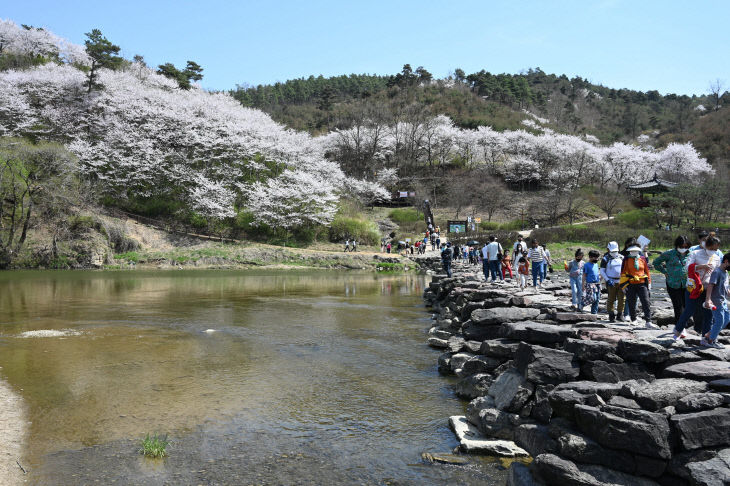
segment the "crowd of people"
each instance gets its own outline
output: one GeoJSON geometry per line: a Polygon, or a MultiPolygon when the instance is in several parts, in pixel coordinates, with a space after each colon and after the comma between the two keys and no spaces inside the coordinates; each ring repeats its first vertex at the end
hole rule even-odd
{"type": "MultiPolygon", "coordinates": [[[[694,329],[701,337],[701,346],[721,349],[725,347],[716,340],[720,332],[730,321],[727,300],[730,296],[726,271],[730,266],[730,252],[724,255],[720,250],[720,241],[716,234],[703,231],[698,234],[698,245],[691,246],[687,236],[677,236],[673,248],[652,259],[651,266],[666,277],[666,289],[672,303],[675,320],[673,336],[678,345],[683,345],[687,327],[691,320],[694,329]]],[[[609,242],[603,255],[598,250],[589,250],[587,262],[579,248],[571,261],[562,263],[570,281],[572,310],[583,312],[585,307],[593,314],[597,314],[602,297],[602,287],[606,288],[606,311],[610,322],[621,321],[637,325],[637,305],[641,305],[642,318],[647,328],[659,328],[652,321],[651,291],[652,285],[648,247],[640,245],[636,238],[628,238],[621,251],[616,241],[609,242]]],[[[481,266],[486,280],[493,281],[516,278],[521,291],[529,286],[529,276],[532,275],[532,288],[540,289],[548,271],[553,272],[553,262],[547,246],[533,239],[529,247],[520,235],[512,246],[512,255],[493,236],[481,247],[447,243],[435,244],[441,251],[442,266],[449,277],[453,260],[481,266]]]]}

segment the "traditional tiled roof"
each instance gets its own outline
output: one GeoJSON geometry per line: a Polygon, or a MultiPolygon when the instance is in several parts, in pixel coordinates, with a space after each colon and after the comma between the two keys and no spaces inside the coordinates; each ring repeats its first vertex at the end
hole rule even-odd
{"type": "Polygon", "coordinates": [[[634,190],[645,190],[659,188],[670,189],[676,187],[677,183],[664,180],[659,178],[655,175],[653,179],[640,183],[628,186],[629,189],[634,190]]]}

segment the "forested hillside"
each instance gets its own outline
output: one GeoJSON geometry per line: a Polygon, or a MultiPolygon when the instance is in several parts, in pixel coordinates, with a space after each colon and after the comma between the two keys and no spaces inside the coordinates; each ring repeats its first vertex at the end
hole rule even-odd
{"type": "Polygon", "coordinates": [[[605,145],[617,141],[632,142],[642,135],[649,137],[653,145],[662,147],[672,142],[693,142],[710,161],[730,156],[730,131],[727,111],[722,108],[730,103],[730,95],[721,82],[708,82],[708,93],[704,95],[662,94],[656,91],[644,92],[621,88],[617,89],[594,84],[580,77],[569,78],[565,75],[547,74],[538,68],[519,74],[493,74],[484,70],[468,75],[458,68],[446,79],[435,80],[424,68],[411,69],[407,64],[401,72],[391,76],[357,75],[330,77],[315,76],[255,87],[238,87],[231,94],[246,106],[257,107],[271,114],[273,118],[292,127],[318,133],[346,125],[350,116],[363,102],[375,106],[392,101],[404,89],[416,86],[415,100],[429,107],[433,113],[448,115],[459,128],[490,126],[498,130],[520,128],[520,120],[528,118],[523,109],[547,120],[550,127],[562,133],[595,136],[605,145]]]}

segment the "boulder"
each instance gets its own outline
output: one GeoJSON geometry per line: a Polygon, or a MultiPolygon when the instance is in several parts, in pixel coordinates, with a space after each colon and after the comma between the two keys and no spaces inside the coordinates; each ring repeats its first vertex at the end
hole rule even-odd
{"type": "Polygon", "coordinates": [[[501,326],[500,331],[500,335],[506,338],[537,344],[555,344],[564,342],[567,338],[576,336],[576,331],[568,326],[561,326],[553,324],[531,321],[525,321],[521,322],[506,323],[501,326]]]}
{"type": "Polygon", "coordinates": [[[457,370],[461,369],[466,362],[474,357],[475,355],[468,353],[456,353],[451,356],[449,363],[450,371],[454,372],[457,370]]]}
{"type": "Polygon", "coordinates": [[[612,397],[617,395],[621,392],[623,385],[615,383],[596,382],[590,381],[576,381],[559,384],[556,388],[556,390],[574,390],[582,394],[595,394],[601,396],[604,400],[608,400],[612,397]]]}
{"type": "Polygon", "coordinates": [[[670,355],[668,349],[658,344],[648,341],[632,340],[624,339],[619,342],[618,347],[618,355],[627,361],[638,361],[648,363],[660,363],[668,360],[670,355]]]}
{"type": "Polygon", "coordinates": [[[480,373],[464,377],[454,386],[454,392],[458,397],[471,400],[478,397],[487,395],[489,388],[493,381],[492,375],[480,373]]]}
{"type": "Polygon", "coordinates": [[[495,407],[494,398],[487,395],[478,397],[470,401],[466,409],[466,417],[469,422],[478,427],[480,426],[480,421],[479,414],[482,410],[495,407]]]}
{"type": "Polygon", "coordinates": [[[489,357],[482,355],[476,355],[462,364],[461,369],[461,376],[466,376],[479,373],[487,373],[491,372],[503,363],[500,359],[489,357]]]}
{"type": "Polygon", "coordinates": [[[662,376],[669,378],[685,378],[700,381],[708,382],[717,380],[730,379],[730,362],[717,361],[713,360],[702,360],[692,362],[682,363],[670,366],[664,369],[662,376]]]}
{"type": "Polygon", "coordinates": [[[564,486],[659,486],[656,482],[597,465],[579,465],[561,458],[553,454],[542,454],[535,459],[534,464],[540,476],[546,480],[548,484],[564,486]]]}
{"type": "Polygon", "coordinates": [[[603,446],[649,456],[661,459],[671,459],[671,452],[668,440],[670,430],[666,417],[648,412],[608,406],[601,407],[604,410],[584,405],[575,405],[574,410],[576,421],[583,432],[603,446]]]}
{"type": "Polygon", "coordinates": [[[681,398],[686,395],[703,392],[707,390],[707,384],[703,382],[699,382],[680,378],[661,378],[635,390],[634,400],[643,408],[650,411],[655,411],[667,406],[674,405],[681,398]]]}
{"type": "Polygon", "coordinates": [[[480,354],[487,356],[503,359],[513,359],[520,341],[507,339],[493,339],[491,340],[486,340],[481,343],[480,350],[480,354]]]}
{"type": "Polygon", "coordinates": [[[515,359],[517,368],[527,380],[537,384],[557,384],[575,379],[579,374],[580,370],[577,364],[573,362],[573,354],[564,351],[547,348],[541,346],[521,343],[518,348],[515,359]]]}
{"type": "Polygon", "coordinates": [[[688,465],[692,463],[707,461],[713,459],[717,456],[718,451],[713,449],[698,449],[696,450],[680,452],[675,452],[667,467],[667,474],[685,480],[683,484],[687,484],[691,477],[691,473],[688,465]]]}
{"type": "Polygon", "coordinates": [[[453,353],[445,352],[438,357],[438,370],[443,373],[451,373],[450,361],[453,353]]]}
{"type": "Polygon", "coordinates": [[[695,351],[702,359],[709,360],[730,361],[730,348],[721,349],[707,348],[700,348],[695,351]]]}
{"type": "Polygon", "coordinates": [[[634,459],[634,455],[628,452],[609,449],[605,448],[590,438],[576,433],[568,433],[560,436],[557,441],[559,454],[561,456],[574,461],[582,463],[601,465],[620,471],[631,473],[635,471],[636,465],[634,459]]]}
{"type": "Polygon", "coordinates": [[[669,356],[668,360],[664,364],[666,367],[671,366],[677,364],[689,362],[703,360],[700,356],[694,353],[681,348],[675,347],[669,350],[669,356]]]}
{"type": "Polygon", "coordinates": [[[447,341],[447,350],[452,353],[458,353],[463,350],[466,341],[463,337],[457,336],[451,336],[447,341]]]}
{"type": "Polygon", "coordinates": [[[671,423],[684,449],[689,450],[730,445],[730,409],[724,408],[717,408],[717,409],[687,414],[678,414],[671,417],[671,423]]]}
{"type": "Polygon", "coordinates": [[[508,307],[497,307],[489,309],[478,309],[472,312],[471,321],[478,326],[484,326],[497,325],[508,322],[522,321],[526,320],[533,319],[540,314],[540,310],[532,308],[508,307]]]}
{"type": "Polygon", "coordinates": [[[608,342],[585,339],[577,339],[567,338],[564,347],[565,351],[573,353],[577,359],[584,361],[593,361],[598,360],[613,361],[617,347],[613,344],[608,342]],[[611,355],[611,359],[606,359],[607,355],[611,355]]]}
{"type": "Polygon", "coordinates": [[[524,424],[519,426],[515,429],[514,438],[515,443],[520,447],[526,450],[533,458],[544,453],[557,453],[558,448],[558,444],[550,435],[547,426],[534,424],[524,424]]]}
{"type": "Polygon", "coordinates": [[[553,389],[553,385],[545,385],[541,386],[537,386],[535,390],[534,399],[534,403],[531,412],[531,417],[540,422],[545,423],[549,422],[553,413],[552,408],[549,402],[549,392],[553,389]]]}
{"type": "Polygon", "coordinates": [[[514,430],[516,425],[520,424],[519,415],[505,412],[495,408],[486,408],[479,411],[479,420],[478,429],[489,437],[508,440],[514,440],[514,430]]]}
{"type": "Polygon", "coordinates": [[[529,468],[525,465],[519,462],[513,462],[510,466],[507,477],[506,486],[545,486],[545,483],[533,476],[529,468]]]}
{"type": "Polygon", "coordinates": [[[608,402],[609,405],[614,406],[633,409],[641,409],[641,406],[633,399],[620,396],[616,396],[611,398],[608,402]]]}
{"type": "Polygon", "coordinates": [[[464,416],[451,416],[448,423],[460,442],[460,448],[463,452],[484,454],[505,457],[524,457],[529,455],[528,452],[516,445],[514,442],[502,440],[494,440],[488,439],[481,434],[477,428],[467,421],[464,416]]]}
{"type": "Polygon", "coordinates": [[[633,339],[634,335],[630,331],[619,330],[611,328],[607,329],[599,328],[585,328],[578,331],[579,335],[588,339],[608,342],[617,345],[623,339],[633,339]]]}
{"type": "Polygon", "coordinates": [[[566,389],[568,390],[555,389],[548,394],[549,402],[554,416],[561,417],[571,420],[574,420],[574,406],[578,404],[586,405],[590,395],[584,395],[574,390],[566,389]]]}
{"type": "Polygon", "coordinates": [[[452,335],[452,333],[448,331],[441,329],[437,327],[434,327],[429,330],[429,336],[437,338],[443,340],[448,340],[452,335]]]}
{"type": "Polygon", "coordinates": [[[677,403],[675,408],[678,413],[690,413],[717,408],[725,404],[725,397],[717,393],[705,392],[703,393],[694,393],[681,397],[677,403]]]}
{"type": "Polygon", "coordinates": [[[714,380],[709,382],[709,385],[712,390],[719,392],[730,392],[730,379],[723,379],[719,380],[714,380]]]}
{"type": "Polygon", "coordinates": [[[466,321],[462,327],[462,332],[465,337],[470,340],[483,341],[500,337],[500,326],[484,326],[476,324],[471,320],[466,321]]]}
{"type": "Polygon", "coordinates": [[[639,363],[610,363],[598,360],[584,363],[581,368],[581,373],[588,379],[600,382],[617,383],[622,381],[638,379],[653,380],[654,376],[649,372],[643,364],[639,363]]]}
{"type": "Polygon", "coordinates": [[[581,322],[596,321],[599,317],[595,314],[590,314],[575,312],[557,312],[552,316],[554,320],[564,323],[574,323],[581,322]]]}
{"type": "Polygon", "coordinates": [[[526,380],[524,376],[515,368],[511,368],[498,376],[489,389],[488,394],[494,398],[496,408],[506,411],[517,413],[528,401],[532,395],[534,390],[534,385],[526,380]]]}
{"type": "Polygon", "coordinates": [[[724,449],[718,453],[715,457],[704,461],[687,463],[687,467],[689,471],[691,483],[697,486],[725,486],[730,484],[730,449],[724,449]]]}
{"type": "Polygon", "coordinates": [[[473,311],[484,308],[484,301],[480,301],[476,302],[470,302],[465,304],[461,312],[461,318],[465,321],[471,318],[473,311]]]}
{"type": "Polygon", "coordinates": [[[444,349],[448,347],[448,343],[446,340],[435,337],[429,337],[427,341],[427,344],[432,347],[439,349],[444,349]]]}

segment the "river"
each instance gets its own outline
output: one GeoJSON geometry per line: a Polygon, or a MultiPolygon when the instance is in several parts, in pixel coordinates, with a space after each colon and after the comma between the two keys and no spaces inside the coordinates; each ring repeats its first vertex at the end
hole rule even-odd
{"type": "Polygon", "coordinates": [[[22,399],[25,428],[20,459],[32,484],[446,484],[503,484],[505,473],[500,461],[472,458],[468,466],[429,465],[420,460],[422,452],[448,452],[458,445],[445,420],[448,416],[463,413],[464,404],[451,393],[450,380],[437,376],[435,351],[425,346],[425,333],[431,321],[420,300],[426,281],[424,276],[320,271],[199,271],[41,272],[0,272],[0,376],[22,399]],[[139,441],[146,433],[167,433],[172,441],[165,460],[146,459],[139,454],[139,441]]]}

